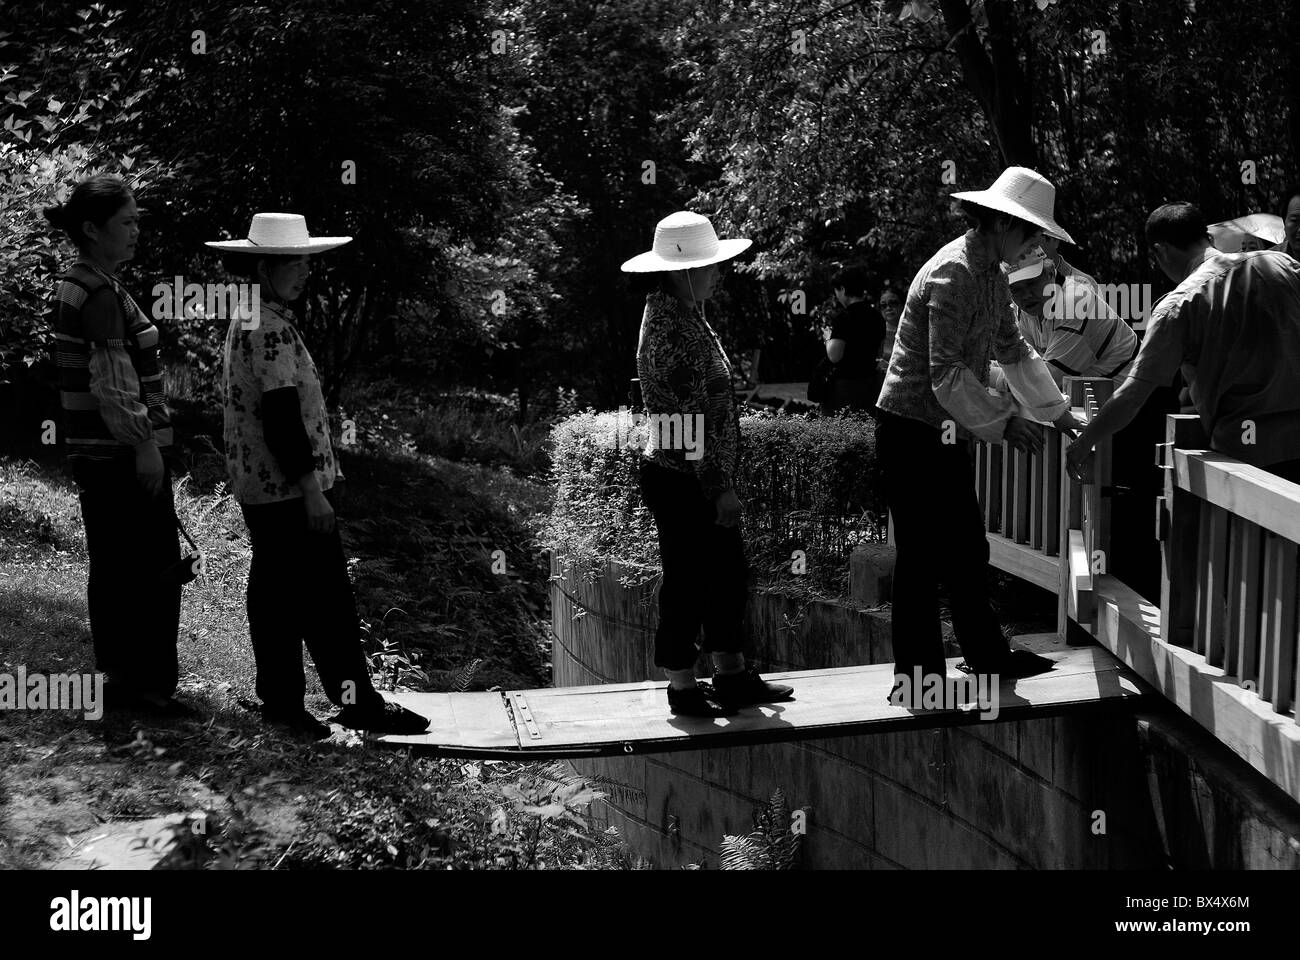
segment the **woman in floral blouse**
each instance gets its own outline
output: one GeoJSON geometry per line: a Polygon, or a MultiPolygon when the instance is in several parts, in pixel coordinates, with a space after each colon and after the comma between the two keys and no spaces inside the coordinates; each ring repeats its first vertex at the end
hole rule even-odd
{"type": "Polygon", "coordinates": [[[1018,415],[1017,402],[1037,420],[1069,433],[1079,426],[1043,361],[1022,338],[1016,326],[1003,262],[1013,262],[1046,232],[1072,242],[1053,219],[1054,187],[1032,170],[1008,167],[989,190],[955,194],[976,226],[939,250],[918,272],[909,288],[878,405],[883,412],[877,427],[877,451],[894,528],[896,555],[891,610],[896,682],[890,702],[916,705],[925,676],[946,676],[938,602],[939,584],[947,588],[954,631],[970,672],[1020,678],[1051,669],[1053,662],[1026,651],[1011,651],[990,603],[986,585],[989,550],[975,489],[968,437],[1007,442],[1021,450],[1036,450],[1042,445],[1038,427],[1018,415]],[[989,389],[990,360],[997,358],[1014,397],[989,389]]]}
{"type": "Polygon", "coordinates": [[[385,700],[372,686],[361,645],[359,621],[334,512],[342,476],[333,450],[324,400],[315,365],[294,325],[290,304],[301,296],[309,274],[309,256],[348,243],[348,237],[311,238],[302,216],[260,213],[254,216],[248,239],[207,243],[223,253],[230,272],[257,281],[256,309],[231,318],[224,349],[225,446],[231,493],[240,504],[252,541],[247,603],[250,634],[257,666],[256,687],[265,721],[317,739],[329,735],[330,729],[305,710],[302,645],[305,641],[330,702],[342,708],[336,719],[341,725],[381,733],[419,733],[428,726],[426,719],[385,700]]]}
{"type": "Polygon", "coordinates": [[[651,429],[650,441],[639,471],[644,502],[654,515],[659,538],[662,570],[654,660],[669,679],[668,704],[674,714],[704,717],[724,716],[745,705],[791,699],[793,688],[765,682],[743,654],[743,620],[747,597],[747,566],[739,523],[742,506],[734,486],[739,448],[739,428],[731,380],[731,367],[717,336],[704,317],[704,304],[719,286],[719,264],[748,248],[750,240],[718,240],[707,217],[678,211],[657,224],[653,249],[622,264],[623,272],[659,273],[660,287],[647,296],[638,345],[637,368],[651,429]],[[701,628],[714,665],[712,688],[698,684],[694,671],[701,628]]]}

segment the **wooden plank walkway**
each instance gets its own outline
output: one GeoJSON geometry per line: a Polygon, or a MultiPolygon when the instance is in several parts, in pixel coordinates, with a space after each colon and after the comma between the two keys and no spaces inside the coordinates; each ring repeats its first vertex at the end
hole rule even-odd
{"type": "MultiPolygon", "coordinates": [[[[911,709],[886,703],[893,679],[892,663],[806,671],[764,673],[767,678],[795,687],[795,701],[753,706],[720,720],[676,717],[669,712],[663,681],[485,693],[399,693],[392,698],[431,719],[430,731],[417,736],[387,736],[375,738],[379,745],[444,756],[533,760],[665,752],[758,743],[821,738],[1050,716],[1088,708],[1127,708],[1147,692],[1132,672],[1101,647],[1069,648],[1053,634],[1017,638],[1017,646],[1032,649],[1058,662],[1054,670],[1031,678],[1004,681],[984,704],[976,701],[974,684],[966,689],[973,695],[955,709],[911,709]],[[995,703],[996,717],[986,708],[995,703]]],[[[950,677],[963,677],[954,659],[949,662],[950,677]]]]}

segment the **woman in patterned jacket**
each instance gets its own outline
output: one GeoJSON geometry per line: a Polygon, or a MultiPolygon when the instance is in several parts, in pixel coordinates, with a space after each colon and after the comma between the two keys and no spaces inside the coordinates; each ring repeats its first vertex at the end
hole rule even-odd
{"type": "Polygon", "coordinates": [[[427,720],[384,699],[372,686],[361,645],[359,621],[334,512],[342,475],[333,450],[326,409],[315,365],[294,325],[290,305],[302,295],[309,272],[309,256],[349,243],[350,237],[310,238],[303,216],[261,212],[254,217],[246,240],[208,242],[225,255],[225,265],[233,274],[256,280],[257,296],[244,300],[254,308],[232,316],[224,347],[224,434],[231,493],[240,504],[253,544],[246,606],[257,671],[256,688],[264,721],[316,739],[330,735],[330,729],[305,710],[302,645],[305,641],[328,697],[342,711],[333,719],[341,725],[381,733],[418,733],[427,728],[427,720]]]}
{"type": "Polygon", "coordinates": [[[896,683],[889,702],[917,706],[927,677],[946,677],[939,611],[938,586],[947,588],[953,628],[970,672],[1008,678],[1029,676],[1052,668],[1053,662],[1028,651],[1009,649],[987,592],[988,544],[975,490],[968,438],[1007,442],[1020,450],[1038,450],[1042,442],[1038,427],[1018,415],[1017,401],[1037,420],[1069,433],[1079,426],[1044,362],[1023,339],[1016,325],[1003,262],[1013,262],[1046,232],[1072,242],[1053,219],[1054,189],[1048,181],[1027,168],[1010,167],[988,190],[954,194],[976,226],[939,250],[916,274],[908,293],[878,405],[882,411],[875,436],[886,496],[894,526],[896,553],[891,611],[896,683]],[[990,360],[998,361],[1012,393],[990,390],[990,360]]]}
{"type": "Polygon", "coordinates": [[[747,568],[739,523],[742,506],[734,486],[740,430],[731,382],[731,367],[717,336],[704,317],[704,305],[719,285],[719,264],[748,248],[750,240],[719,240],[707,217],[680,211],[658,222],[652,250],[622,264],[623,272],[658,273],[661,285],[647,296],[638,344],[637,367],[651,430],[650,441],[640,467],[640,484],[646,505],[654,515],[660,545],[662,574],[654,660],[669,679],[668,704],[674,714],[705,717],[726,716],[743,706],[791,699],[791,687],[765,682],[743,654],[743,620],[747,595],[747,568]],[[714,667],[712,688],[700,685],[695,676],[696,642],[701,630],[714,667]]]}

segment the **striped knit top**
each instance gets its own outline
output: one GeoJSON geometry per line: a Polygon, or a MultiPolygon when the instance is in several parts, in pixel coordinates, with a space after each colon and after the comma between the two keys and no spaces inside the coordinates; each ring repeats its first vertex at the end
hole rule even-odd
{"type": "Polygon", "coordinates": [[[67,456],[108,461],[132,453],[133,448],[153,438],[165,452],[172,443],[172,430],[164,394],[158,354],[159,332],[117,281],[83,259],[76,261],[60,279],[51,306],[64,421],[64,438],[67,456]]]}

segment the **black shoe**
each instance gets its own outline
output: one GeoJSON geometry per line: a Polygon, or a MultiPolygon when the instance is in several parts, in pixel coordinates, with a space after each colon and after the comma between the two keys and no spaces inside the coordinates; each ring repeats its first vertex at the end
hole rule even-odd
{"type": "Polygon", "coordinates": [[[284,711],[269,709],[263,705],[261,712],[263,721],[288,733],[314,740],[327,739],[331,734],[330,728],[303,709],[298,711],[284,711]]]}
{"type": "Polygon", "coordinates": [[[896,680],[887,699],[887,703],[892,706],[901,706],[910,708],[913,705],[909,702],[905,702],[902,691],[910,686],[910,682],[903,680],[896,680]]]}
{"type": "Polygon", "coordinates": [[[190,719],[198,717],[198,711],[171,696],[161,702],[147,701],[147,710],[154,716],[170,719],[190,719]]]}
{"type": "Polygon", "coordinates": [[[119,684],[110,682],[104,685],[101,701],[105,712],[139,712],[145,709],[146,705],[137,692],[119,684]]]}
{"type": "Polygon", "coordinates": [[[718,718],[732,715],[735,711],[719,701],[708,688],[698,685],[691,688],[679,690],[668,686],[668,702],[672,713],[681,716],[690,716],[706,718],[718,718]]]}
{"type": "Polygon", "coordinates": [[[1012,650],[1009,655],[1006,664],[997,672],[1006,677],[1017,678],[1023,678],[1040,674],[1051,671],[1055,666],[1055,661],[1026,650],[1012,650]]]}
{"type": "Polygon", "coordinates": [[[762,703],[773,703],[792,699],[793,687],[780,684],[768,683],[761,678],[756,667],[751,665],[739,673],[725,674],[715,672],[713,679],[713,687],[718,701],[726,705],[736,707],[762,703]]]}
{"type": "Polygon", "coordinates": [[[145,717],[163,719],[182,719],[198,717],[198,713],[191,707],[173,697],[133,690],[117,684],[105,684],[102,701],[105,712],[126,712],[145,717]]]}
{"type": "Polygon", "coordinates": [[[411,735],[425,732],[429,726],[429,720],[395,703],[384,701],[373,706],[365,707],[357,705],[346,706],[331,720],[343,726],[376,734],[411,735]]]}
{"type": "Polygon", "coordinates": [[[1016,649],[1011,651],[997,664],[986,670],[976,671],[964,661],[957,663],[957,668],[967,673],[983,673],[992,674],[1005,679],[1018,679],[1041,674],[1054,669],[1056,662],[1027,650],[1016,649]]]}

